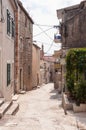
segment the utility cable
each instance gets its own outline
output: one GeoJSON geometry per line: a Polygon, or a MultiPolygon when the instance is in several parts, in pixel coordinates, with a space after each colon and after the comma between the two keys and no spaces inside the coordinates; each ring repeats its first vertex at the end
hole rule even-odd
{"type": "Polygon", "coordinates": [[[34,37],[38,36],[47,31],[48,31],[54,27],[47,29],[33,36],[34,37]]]}
{"type": "Polygon", "coordinates": [[[45,53],[49,52],[51,48],[53,45],[53,40],[49,48],[45,53]]]}
{"type": "Polygon", "coordinates": [[[53,40],[49,48],[45,53],[49,52],[51,49],[53,45],[54,47],[53,43],[54,43],[53,40]]]}
{"type": "Polygon", "coordinates": [[[40,29],[41,30],[42,30],[45,35],[51,40],[53,40],[42,28],[38,25],[37,25],[40,29]]]}
{"type": "MultiPolygon", "coordinates": [[[[41,43],[46,45],[50,45],[50,43],[43,42],[38,40],[33,40],[33,42],[36,42],[41,43]]],[[[53,46],[58,47],[58,45],[57,44],[53,44],[53,46]]]]}
{"type": "MultiPolygon", "coordinates": [[[[41,28],[39,24],[34,24],[38,26],[40,30],[42,30],[43,33],[51,40],[52,40],[52,42],[49,48],[45,53],[46,55],[48,51],[49,52],[51,49],[53,45],[53,43],[54,43],[52,38],[41,28]]],[[[52,26],[55,27],[57,26],[52,26]]]]}
{"type": "Polygon", "coordinates": [[[39,26],[51,27],[54,27],[58,25],[43,25],[34,23],[34,25],[39,26]]]}

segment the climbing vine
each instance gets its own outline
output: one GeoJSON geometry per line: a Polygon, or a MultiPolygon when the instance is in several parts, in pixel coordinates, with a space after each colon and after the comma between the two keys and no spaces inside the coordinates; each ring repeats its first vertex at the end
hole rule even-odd
{"type": "Polygon", "coordinates": [[[76,99],[77,102],[82,103],[80,102],[85,103],[86,101],[86,48],[81,48],[77,49],[70,49],[66,57],[66,71],[67,69],[66,75],[66,79],[67,87],[72,96],[76,99]]]}

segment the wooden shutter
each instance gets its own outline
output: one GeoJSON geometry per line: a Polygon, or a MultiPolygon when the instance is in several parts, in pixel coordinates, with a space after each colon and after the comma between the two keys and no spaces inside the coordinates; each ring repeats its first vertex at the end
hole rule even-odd
{"type": "Polygon", "coordinates": [[[13,18],[12,20],[12,36],[14,39],[15,31],[15,26],[13,18]]]}
{"type": "Polygon", "coordinates": [[[10,35],[10,14],[8,8],[7,11],[7,34],[10,35]]]}
{"type": "Polygon", "coordinates": [[[11,72],[11,66],[8,62],[7,64],[7,87],[10,83],[11,73],[10,70],[11,72]]]}

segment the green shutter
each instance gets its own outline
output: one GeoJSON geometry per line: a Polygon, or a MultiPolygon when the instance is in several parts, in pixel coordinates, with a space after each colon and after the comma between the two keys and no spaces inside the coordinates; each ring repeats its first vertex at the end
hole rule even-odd
{"type": "Polygon", "coordinates": [[[13,18],[12,20],[12,37],[14,37],[15,33],[14,28],[15,30],[15,26],[13,18]]]}
{"type": "Polygon", "coordinates": [[[8,8],[7,11],[7,34],[10,35],[10,14],[8,8]]]}
{"type": "Polygon", "coordinates": [[[11,76],[10,78],[11,72],[10,73],[11,69],[11,66],[8,62],[7,67],[7,87],[10,83],[10,80],[11,76]]]}

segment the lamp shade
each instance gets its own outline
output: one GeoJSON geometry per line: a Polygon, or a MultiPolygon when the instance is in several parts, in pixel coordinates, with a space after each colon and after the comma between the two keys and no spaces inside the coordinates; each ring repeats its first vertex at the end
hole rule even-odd
{"type": "Polygon", "coordinates": [[[57,43],[61,43],[61,34],[56,34],[58,33],[54,34],[54,42],[57,43]]]}

